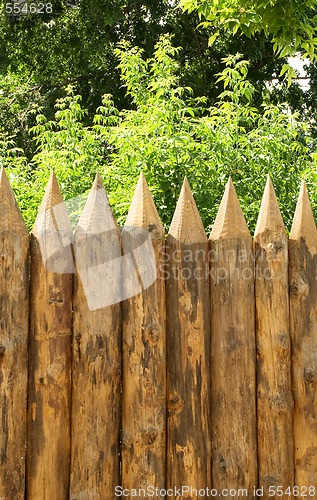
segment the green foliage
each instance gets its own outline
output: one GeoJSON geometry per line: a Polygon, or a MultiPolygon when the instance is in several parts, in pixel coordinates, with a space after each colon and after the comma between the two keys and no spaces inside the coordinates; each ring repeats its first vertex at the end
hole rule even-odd
{"type": "Polygon", "coordinates": [[[232,177],[250,228],[254,229],[266,179],[266,174],[271,173],[286,224],[289,230],[301,179],[306,177],[313,200],[316,192],[315,182],[316,176],[312,155],[308,143],[308,125],[299,121],[298,116],[292,115],[286,106],[274,106],[263,101],[263,114],[252,106],[251,100],[254,88],[247,80],[247,62],[234,57],[226,58],[226,69],[218,75],[218,80],[224,83],[225,88],[216,105],[206,109],[203,100],[190,98],[190,89],[178,87],[174,57],[175,51],[164,38],[158,45],[153,59],[146,62],[141,77],[138,68],[140,54],[126,48],[119,50],[120,64],[124,66],[123,78],[137,109],[120,112],[120,122],[102,131],[107,141],[114,147],[109,166],[104,170],[116,206],[120,206],[125,214],[128,208],[127,191],[130,196],[140,170],[144,171],[165,226],[169,226],[184,175],[188,177],[206,229],[210,230],[218,208],[228,176],[232,177]],[[140,80],[147,88],[142,87],[140,80]]]}
{"type": "Polygon", "coordinates": [[[132,109],[118,111],[110,94],[104,96],[102,105],[97,110],[92,127],[85,125],[85,109],[81,108],[80,99],[70,89],[67,97],[57,101],[54,120],[48,120],[40,114],[33,131],[38,150],[32,162],[27,164],[20,158],[23,168],[19,169],[8,163],[9,173],[14,176],[14,186],[18,194],[22,184],[24,193],[20,203],[30,228],[51,169],[55,169],[64,195],[67,199],[89,191],[97,169],[102,173],[111,202],[120,224],[124,222],[139,173],[143,169],[165,228],[169,227],[184,176],[187,176],[206,229],[209,231],[215,218],[227,179],[231,175],[250,229],[254,230],[267,174],[271,174],[286,226],[290,229],[301,179],[306,179],[316,215],[316,198],[317,192],[314,142],[310,138],[308,125],[302,121],[285,106],[270,105],[268,97],[262,98],[262,113],[252,105],[255,89],[247,79],[248,63],[237,56],[224,59],[225,69],[217,76],[224,89],[215,106],[208,107],[204,98],[193,98],[191,88],[179,86],[177,55],[179,49],[173,47],[169,37],[163,37],[157,44],[152,58],[143,60],[142,51],[123,43],[117,50],[123,83],[132,101],[132,109]]]}
{"type": "MultiPolygon", "coordinates": [[[[43,196],[45,187],[48,181],[51,170],[55,171],[65,199],[70,199],[77,195],[88,192],[94,179],[94,174],[101,165],[104,158],[102,140],[90,129],[82,124],[87,111],[80,106],[81,97],[74,95],[70,86],[67,96],[58,100],[56,104],[55,120],[48,121],[44,115],[38,115],[36,119],[37,123],[31,130],[34,135],[34,140],[37,146],[37,151],[30,164],[26,165],[24,160],[22,169],[17,170],[12,163],[9,167],[9,172],[14,175],[14,185],[18,194],[22,183],[26,190],[33,194],[25,200],[23,194],[22,207],[28,225],[30,228],[35,219],[38,207],[43,196]]],[[[79,207],[75,203],[73,216],[75,221],[78,210],[82,208],[85,196],[82,200],[78,200],[79,207]]]]}
{"type": "Polygon", "coordinates": [[[131,107],[131,100],[120,83],[120,75],[114,49],[123,39],[143,49],[143,60],[152,57],[155,43],[161,34],[174,33],[174,46],[181,46],[182,50],[178,54],[180,85],[191,86],[195,96],[205,95],[212,104],[222,89],[221,83],[216,83],[215,74],[223,68],[221,60],[227,54],[241,52],[250,62],[249,78],[258,89],[263,89],[266,80],[270,80],[274,72],[279,72],[284,61],[273,56],[271,42],[262,33],[251,40],[245,36],[235,35],[222,30],[212,47],[208,47],[208,38],[213,32],[213,26],[205,30],[196,29],[199,22],[197,13],[185,13],[169,0],[73,0],[52,0],[52,11],[41,14],[30,13],[21,15],[6,12],[5,3],[0,7],[0,125],[4,124],[6,131],[15,136],[17,145],[23,148],[28,159],[32,158],[34,150],[29,131],[35,123],[35,114],[42,113],[51,121],[54,116],[54,105],[57,99],[65,96],[65,89],[70,82],[75,86],[75,92],[82,96],[82,105],[88,112],[85,118],[85,125],[92,124],[95,111],[105,93],[111,93],[118,109],[131,107]]]}
{"type": "MultiPolygon", "coordinates": [[[[267,35],[271,35],[274,49],[281,57],[292,54],[294,50],[302,50],[305,56],[314,59],[316,55],[317,37],[317,25],[316,4],[315,0],[273,0],[186,0],[180,0],[180,4],[184,10],[190,12],[197,11],[200,18],[206,19],[205,26],[211,24],[218,28],[223,28],[234,34],[239,30],[249,37],[258,32],[263,32],[267,35]]],[[[211,38],[211,43],[217,38],[217,31],[211,38]]]]}
{"type": "Polygon", "coordinates": [[[23,213],[24,219],[29,228],[32,226],[35,218],[36,211],[38,207],[32,191],[32,186],[29,175],[30,171],[30,168],[22,150],[16,146],[14,138],[0,132],[0,167],[4,167],[6,169],[10,183],[15,193],[18,203],[23,213]]]}

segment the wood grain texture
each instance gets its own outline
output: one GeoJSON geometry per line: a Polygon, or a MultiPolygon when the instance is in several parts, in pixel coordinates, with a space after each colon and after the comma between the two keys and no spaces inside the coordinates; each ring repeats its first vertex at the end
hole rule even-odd
{"type": "Polygon", "coordinates": [[[9,500],[24,500],[25,486],[26,439],[27,403],[27,353],[28,323],[29,237],[28,232],[3,167],[0,172],[0,201],[1,205],[0,232],[0,325],[0,420],[1,424],[0,441],[0,497],[9,500]]]}
{"type": "Polygon", "coordinates": [[[293,422],[294,434],[295,484],[300,487],[317,486],[317,331],[317,234],[316,227],[304,180],[301,188],[289,241],[289,273],[290,295],[290,330],[292,345],[292,365],[294,404],[294,418],[293,422]]]}
{"type": "MultiPolygon", "coordinates": [[[[114,498],[115,486],[120,485],[119,468],[120,394],[121,372],[121,307],[116,293],[111,297],[113,291],[109,274],[114,272],[114,260],[121,257],[120,233],[111,209],[100,175],[98,173],[75,232],[74,246],[76,267],[73,304],[73,344],[71,470],[70,500],[104,500],[114,498]],[[102,299],[108,295],[110,304],[103,307],[102,299]]],[[[116,273],[114,285],[120,287],[121,275],[116,273]]]]}
{"type": "MultiPolygon", "coordinates": [[[[211,468],[210,413],[210,312],[208,263],[207,259],[208,249],[208,241],[193,197],[187,179],[185,178],[166,243],[166,257],[168,261],[166,290],[167,310],[167,393],[168,409],[167,432],[167,488],[176,488],[182,485],[196,489],[204,489],[210,484],[211,468]]],[[[199,498],[188,491],[182,498],[199,498]]]]}
{"type": "MultiPolygon", "coordinates": [[[[128,489],[152,486],[164,489],[165,483],[166,412],[166,326],[165,283],[163,277],[163,270],[160,264],[165,243],[164,231],[143,174],[141,173],[122,235],[123,254],[130,257],[137,265],[137,281],[143,291],[124,301],[122,305],[123,323],[123,383],[122,406],[122,485],[128,489]],[[153,284],[146,288],[151,270],[151,261],[156,269],[157,276],[153,284]],[[142,247],[149,234],[153,247],[153,255],[148,247],[142,247]]],[[[124,286],[128,287],[133,277],[133,269],[127,265],[125,269],[124,286]]]]}
{"type": "Polygon", "coordinates": [[[31,260],[29,358],[28,419],[27,486],[28,498],[34,500],[68,500],[69,490],[70,456],[70,408],[71,386],[71,332],[72,310],[72,280],[69,245],[72,238],[72,231],[55,175],[52,172],[31,236],[31,260]]]}
{"type": "Polygon", "coordinates": [[[292,432],[292,421],[293,403],[291,385],[291,352],[289,328],[288,254],[288,240],[270,177],[268,177],[255,233],[256,279],[255,283],[256,299],[257,374],[257,401],[259,468],[259,484],[264,487],[264,498],[293,498],[287,495],[269,497],[268,486],[282,486],[284,491],[294,484],[293,443],[292,432]]]}
{"type": "MultiPolygon", "coordinates": [[[[254,498],[253,487],[257,485],[256,395],[255,313],[254,308],[254,268],[252,240],[240,207],[231,179],[229,178],[210,238],[209,258],[211,266],[210,284],[211,304],[211,401],[212,457],[212,487],[221,490],[225,488],[244,489],[248,490],[248,498],[254,498]]],[[[229,498],[241,498],[237,495],[229,498]]]]}

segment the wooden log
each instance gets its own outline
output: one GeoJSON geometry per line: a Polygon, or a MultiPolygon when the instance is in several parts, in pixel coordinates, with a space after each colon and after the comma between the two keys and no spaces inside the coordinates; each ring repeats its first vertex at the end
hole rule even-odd
{"type": "Polygon", "coordinates": [[[289,241],[290,319],[290,330],[292,345],[292,364],[294,404],[294,418],[293,422],[294,432],[295,484],[300,488],[300,498],[304,498],[304,492],[314,498],[317,493],[317,373],[317,282],[316,278],[317,266],[317,234],[316,227],[304,180],[301,188],[289,241]],[[309,486],[315,487],[315,494],[311,495],[312,490],[306,491],[309,486]]]}
{"type": "MultiPolygon", "coordinates": [[[[129,292],[130,298],[123,302],[122,312],[123,316],[123,378],[122,411],[122,486],[128,489],[153,487],[162,489],[165,485],[166,417],[166,319],[164,269],[160,263],[165,243],[164,231],[143,174],[141,173],[122,235],[122,246],[125,257],[130,256],[137,265],[136,275],[142,291],[133,296],[133,286],[129,292]],[[156,268],[156,278],[151,286],[146,287],[152,280],[147,278],[151,273],[151,264],[156,268]],[[152,255],[149,247],[144,247],[148,234],[153,248],[152,255]]],[[[132,269],[125,263],[124,287],[129,287],[134,278],[132,269]]]]}
{"type": "MultiPolygon", "coordinates": [[[[209,259],[211,263],[210,289],[211,297],[211,418],[212,440],[212,487],[219,489],[247,489],[249,499],[255,497],[253,489],[257,484],[256,398],[256,369],[254,291],[254,265],[252,240],[230,177],[210,236],[209,259]]],[[[232,498],[241,498],[238,493],[232,498]]]]}
{"type": "Polygon", "coordinates": [[[120,485],[119,474],[120,391],[121,373],[121,311],[120,298],[117,292],[120,288],[121,275],[116,271],[115,264],[121,260],[120,232],[111,209],[99,172],[98,172],[76,229],[74,245],[76,268],[73,303],[73,354],[72,389],[71,473],[70,500],[98,500],[114,498],[115,486],[120,485]]]}
{"type": "Polygon", "coordinates": [[[71,385],[71,332],[72,310],[72,284],[70,243],[72,239],[72,230],[55,175],[52,172],[31,236],[30,325],[29,364],[27,483],[27,495],[30,500],[68,500],[70,465],[70,407],[71,385]]]}
{"type": "Polygon", "coordinates": [[[282,218],[271,180],[268,176],[255,233],[256,278],[255,282],[256,300],[257,374],[257,407],[258,429],[259,484],[265,488],[263,498],[293,498],[286,493],[288,486],[292,489],[294,481],[292,422],[293,403],[291,385],[288,278],[288,241],[282,218]],[[269,486],[281,486],[284,494],[269,496],[269,486]]]}
{"type": "Polygon", "coordinates": [[[1,204],[0,235],[0,288],[1,292],[0,311],[0,417],[1,424],[0,441],[0,498],[8,500],[24,500],[25,488],[26,431],[27,411],[27,354],[28,322],[29,238],[29,234],[10,186],[3,166],[0,172],[0,196],[1,204]]]}
{"type": "Polygon", "coordinates": [[[210,486],[211,466],[210,417],[210,308],[208,254],[208,241],[193,197],[188,182],[185,178],[166,243],[167,276],[166,289],[167,319],[167,394],[168,408],[167,431],[167,488],[176,488],[182,485],[186,486],[183,498],[198,498],[196,491],[210,486]]]}

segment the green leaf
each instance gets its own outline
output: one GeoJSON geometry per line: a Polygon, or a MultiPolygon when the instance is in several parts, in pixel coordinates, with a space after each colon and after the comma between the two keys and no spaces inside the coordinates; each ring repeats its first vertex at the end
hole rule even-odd
{"type": "Polygon", "coordinates": [[[284,64],[281,70],[280,75],[281,76],[282,76],[287,72],[290,70],[290,65],[288,64],[284,64]]]}

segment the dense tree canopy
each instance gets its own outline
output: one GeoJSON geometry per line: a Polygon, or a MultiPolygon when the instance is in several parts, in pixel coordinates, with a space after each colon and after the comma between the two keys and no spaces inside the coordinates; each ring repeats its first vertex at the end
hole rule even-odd
{"type": "Polygon", "coordinates": [[[199,17],[196,12],[186,13],[167,0],[74,0],[70,3],[63,0],[52,0],[51,12],[18,14],[7,12],[3,3],[0,18],[0,82],[2,97],[0,104],[0,130],[6,130],[10,135],[14,135],[18,146],[23,148],[30,159],[35,152],[28,131],[35,123],[36,112],[42,112],[53,118],[55,100],[64,96],[67,85],[73,83],[87,111],[86,123],[91,123],[95,108],[100,105],[104,92],[111,93],[119,110],[132,105],[121,83],[115,48],[120,41],[125,40],[143,49],[143,58],[151,57],[156,42],[161,34],[173,33],[173,46],[183,48],[178,54],[180,83],[191,86],[195,96],[206,96],[212,104],[223,89],[214,75],[223,67],[221,59],[229,54],[242,53],[244,58],[250,61],[249,78],[257,90],[262,91],[266,83],[275,73],[279,74],[285,61],[274,56],[270,39],[263,34],[256,34],[251,40],[240,34],[233,35],[222,30],[212,47],[207,43],[214,28],[198,29],[199,17]]]}
{"type": "Polygon", "coordinates": [[[260,31],[271,35],[275,50],[282,55],[291,54],[294,49],[302,49],[307,57],[314,59],[317,45],[316,31],[317,9],[316,0],[219,0],[180,0],[180,4],[189,12],[197,11],[199,15],[209,21],[216,27],[223,27],[235,34],[239,29],[249,37],[260,31]]]}
{"type": "MultiPolygon", "coordinates": [[[[120,223],[124,221],[139,173],[144,171],[165,227],[169,225],[184,176],[188,177],[206,229],[210,229],[216,214],[228,176],[231,175],[251,230],[254,229],[267,174],[271,173],[287,228],[290,228],[301,178],[305,178],[313,198],[313,208],[316,213],[316,194],[315,147],[309,136],[309,126],[287,110],[285,106],[273,106],[263,95],[261,112],[251,104],[255,88],[247,78],[247,62],[237,56],[224,60],[225,69],[216,78],[225,88],[214,105],[208,107],[206,98],[193,97],[190,87],[181,87],[178,72],[177,49],[171,45],[170,37],[163,37],[156,46],[153,58],[143,59],[141,49],[123,42],[117,50],[122,80],[132,104],[132,108],[120,110],[115,106],[112,96],[107,93],[103,98],[103,104],[96,111],[92,126],[85,125],[86,110],[82,106],[80,97],[69,87],[67,96],[58,100],[52,121],[42,114],[37,116],[37,124],[32,130],[38,151],[30,163],[19,151],[12,148],[2,160],[7,167],[26,220],[32,226],[51,169],[55,170],[66,199],[88,192],[97,169],[102,173],[114,209],[120,223]]],[[[80,198],[79,205],[74,204],[69,208],[75,220],[82,206],[80,198]]]]}
{"type": "MultiPolygon", "coordinates": [[[[293,39],[288,38],[287,20],[292,10],[282,15],[284,2],[239,1],[184,1],[182,9],[169,0],[51,0],[52,8],[42,14],[28,11],[18,14],[2,5],[0,12],[0,163],[7,168],[27,223],[31,228],[51,168],[55,169],[66,199],[87,193],[97,170],[102,173],[119,221],[123,223],[139,171],[144,170],[165,226],[169,224],[184,175],[188,176],[206,228],[212,225],[228,175],[232,176],[250,227],[254,228],[267,172],[271,173],[288,229],[294,209],[301,178],[305,178],[316,200],[316,115],[317,78],[316,63],[311,60],[308,69],[311,79],[310,89],[304,92],[295,80],[289,88],[281,75],[288,59],[281,57],[281,48],[307,51],[311,54],[316,39],[309,36],[315,29],[314,4],[297,0],[290,2],[295,10],[293,39]],[[269,4],[279,23],[269,29],[269,4]],[[273,77],[280,81],[280,86],[267,87],[273,77]],[[199,26],[204,16],[209,22],[199,26]],[[274,52],[274,42],[279,50],[274,52]]],[[[82,206],[70,207],[75,219],[82,206]]]]}

